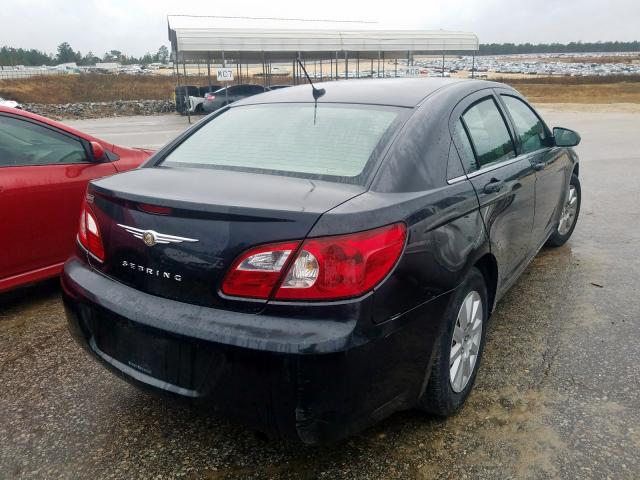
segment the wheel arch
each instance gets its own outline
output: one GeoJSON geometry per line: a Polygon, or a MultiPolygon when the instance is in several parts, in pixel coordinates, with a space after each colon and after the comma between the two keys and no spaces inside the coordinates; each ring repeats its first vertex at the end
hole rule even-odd
{"type": "Polygon", "coordinates": [[[573,168],[572,174],[579,176],[579,164],[580,163],[576,162],[573,168]]]}

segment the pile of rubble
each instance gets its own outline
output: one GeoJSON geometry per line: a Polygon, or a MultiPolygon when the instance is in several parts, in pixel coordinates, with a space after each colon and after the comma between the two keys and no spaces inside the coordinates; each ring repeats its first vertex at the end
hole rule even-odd
{"type": "Polygon", "coordinates": [[[147,115],[154,115],[175,112],[175,102],[168,100],[139,100],[136,101],[89,102],[64,104],[41,104],[27,103],[23,104],[23,108],[28,111],[54,119],[76,119],[99,118],[118,116],[147,115]]]}

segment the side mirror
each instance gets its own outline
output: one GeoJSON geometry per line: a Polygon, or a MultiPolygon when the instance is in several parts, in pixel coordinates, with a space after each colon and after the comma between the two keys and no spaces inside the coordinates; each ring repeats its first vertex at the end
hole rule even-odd
{"type": "Polygon", "coordinates": [[[98,142],[94,141],[90,142],[92,152],[93,160],[97,162],[101,162],[105,161],[106,157],[105,151],[103,146],[98,142]]]}
{"type": "Polygon", "coordinates": [[[554,127],[553,130],[554,141],[556,146],[565,147],[572,147],[576,146],[580,143],[581,139],[580,135],[576,132],[572,130],[564,128],[558,127],[554,127]]]}

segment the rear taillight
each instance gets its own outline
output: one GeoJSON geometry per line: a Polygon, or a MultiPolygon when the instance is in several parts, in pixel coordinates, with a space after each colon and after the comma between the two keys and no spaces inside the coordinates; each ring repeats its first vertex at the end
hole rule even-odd
{"type": "Polygon", "coordinates": [[[263,246],[245,252],[232,266],[223,283],[222,293],[235,296],[268,299],[276,288],[274,298],[280,300],[332,300],[357,297],[372,289],[384,279],[395,265],[403,250],[406,236],[405,224],[399,223],[367,231],[344,235],[307,239],[300,245],[298,241],[263,246]]]}
{"type": "Polygon", "coordinates": [[[299,245],[299,242],[286,242],[275,244],[265,245],[251,249],[239,257],[234,263],[224,279],[222,289],[223,293],[233,296],[267,299],[276,285],[289,258],[299,245]]]}
{"type": "Polygon", "coordinates": [[[89,203],[85,200],[82,207],[79,226],[78,239],[81,245],[91,254],[100,261],[104,261],[105,254],[97,221],[95,215],[92,211],[89,203]]]}
{"type": "Polygon", "coordinates": [[[215,99],[215,95],[211,94],[207,94],[206,96],[206,100],[211,101],[215,99]]]}

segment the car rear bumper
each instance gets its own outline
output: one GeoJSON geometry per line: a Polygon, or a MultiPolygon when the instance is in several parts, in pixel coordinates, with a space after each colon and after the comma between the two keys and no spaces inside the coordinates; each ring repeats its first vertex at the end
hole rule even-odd
{"type": "Polygon", "coordinates": [[[309,444],[339,439],[356,432],[396,411],[413,405],[424,387],[434,342],[439,332],[439,320],[449,297],[444,295],[386,324],[363,330],[357,326],[369,312],[366,305],[353,305],[347,310],[352,313],[339,320],[290,318],[264,313],[258,315],[232,312],[191,305],[143,293],[105,277],[75,257],[66,262],[62,276],[63,296],[71,331],[78,342],[108,368],[138,386],[175,395],[212,407],[221,414],[270,435],[297,439],[309,444]]]}

